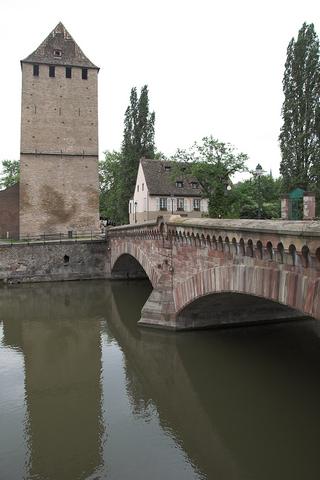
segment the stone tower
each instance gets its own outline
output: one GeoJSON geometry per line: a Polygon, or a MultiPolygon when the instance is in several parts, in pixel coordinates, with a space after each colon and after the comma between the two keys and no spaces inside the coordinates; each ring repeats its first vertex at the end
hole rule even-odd
{"type": "Polygon", "coordinates": [[[95,231],[99,228],[98,144],[98,114],[97,77],[99,69],[84,54],[63,25],[59,23],[56,27],[36,50],[21,62],[22,72],[21,146],[20,171],[20,236],[74,232],[95,231]]]}

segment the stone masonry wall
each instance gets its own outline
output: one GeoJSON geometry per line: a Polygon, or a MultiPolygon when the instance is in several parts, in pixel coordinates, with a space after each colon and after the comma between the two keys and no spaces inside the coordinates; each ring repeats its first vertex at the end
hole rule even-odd
{"type": "Polygon", "coordinates": [[[72,67],[72,78],[66,78],[65,66],[55,66],[55,77],[49,77],[49,65],[39,65],[39,76],[33,76],[33,64],[22,63],[21,141],[20,190],[20,236],[39,235],[43,233],[65,233],[70,230],[81,231],[99,230],[98,144],[98,123],[97,70],[89,68],[87,81],[81,78],[81,68],[72,67]]]}
{"type": "Polygon", "coordinates": [[[9,283],[26,282],[51,281],[72,280],[106,278],[110,278],[110,257],[108,247],[106,242],[83,242],[70,243],[66,242],[59,243],[37,244],[24,244],[0,245],[0,281],[9,283]]]}
{"type": "Polygon", "coordinates": [[[39,235],[46,233],[66,233],[70,230],[81,232],[99,230],[99,215],[98,210],[99,198],[97,181],[98,175],[97,159],[90,157],[80,157],[21,155],[20,218],[20,237],[39,235]]]}
{"type": "Polygon", "coordinates": [[[82,68],[72,67],[72,78],[66,78],[64,66],[55,66],[55,77],[49,78],[49,65],[39,65],[39,76],[33,76],[33,64],[22,63],[22,72],[21,153],[31,153],[35,152],[57,154],[64,153],[75,154],[98,155],[98,123],[97,70],[89,69],[87,80],[82,80],[81,75],[82,68]]]}
{"type": "Polygon", "coordinates": [[[0,191],[0,238],[6,238],[8,234],[9,238],[15,238],[19,236],[19,185],[18,183],[4,190],[0,191]]]}

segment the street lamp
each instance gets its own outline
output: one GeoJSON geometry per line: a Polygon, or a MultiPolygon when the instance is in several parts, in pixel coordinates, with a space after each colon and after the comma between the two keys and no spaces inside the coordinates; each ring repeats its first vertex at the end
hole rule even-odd
{"type": "Polygon", "coordinates": [[[262,176],[264,172],[262,167],[259,163],[256,167],[254,174],[257,177],[258,181],[258,219],[261,219],[261,176],[262,176]]]}
{"type": "Polygon", "coordinates": [[[134,204],[134,215],[135,223],[137,223],[137,201],[135,201],[134,204]]]}

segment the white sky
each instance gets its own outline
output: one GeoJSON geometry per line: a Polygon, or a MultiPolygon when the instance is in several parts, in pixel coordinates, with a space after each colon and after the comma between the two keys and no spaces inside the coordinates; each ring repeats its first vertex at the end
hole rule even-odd
{"type": "Polygon", "coordinates": [[[109,0],[56,0],[51,2],[44,0],[0,0],[1,73],[0,159],[19,159],[21,73],[19,61],[34,51],[60,20],[87,56],[101,68],[99,75],[99,131],[100,159],[106,149],[119,149],[122,138],[124,112],[128,104],[131,87],[148,84],[151,107],[156,112],[156,147],[169,156],[179,147],[184,148],[210,134],[223,141],[231,143],[250,156],[249,167],[254,168],[258,162],[267,170],[271,169],[277,175],[280,159],[278,136],[281,123],[282,81],[287,46],[291,38],[296,35],[303,22],[313,23],[320,35],[320,0],[283,0],[263,2],[255,0],[109,0]]]}

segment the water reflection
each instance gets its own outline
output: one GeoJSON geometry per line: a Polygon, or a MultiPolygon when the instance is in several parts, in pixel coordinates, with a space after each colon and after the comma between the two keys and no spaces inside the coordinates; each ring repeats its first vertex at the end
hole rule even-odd
{"type": "Polygon", "coordinates": [[[317,322],[313,321],[215,331],[187,332],[178,335],[150,330],[136,330],[129,307],[123,300],[125,285],[112,284],[113,297],[120,319],[108,323],[115,337],[125,352],[128,386],[135,414],[142,414],[152,401],[156,404],[163,428],[170,431],[188,455],[190,460],[206,478],[253,480],[319,478],[318,438],[320,433],[320,414],[317,406],[320,400],[320,352],[319,329],[317,322]]]}
{"type": "Polygon", "coordinates": [[[101,304],[93,305],[92,298],[95,292],[93,286],[87,284],[86,288],[78,288],[76,284],[45,284],[19,287],[1,291],[1,314],[4,324],[4,333],[3,344],[20,349],[24,355],[25,381],[25,399],[28,419],[27,428],[29,459],[27,470],[27,478],[41,479],[50,478],[68,479],[85,478],[92,473],[101,462],[103,431],[100,382],[101,370],[100,324],[101,304]]]}
{"type": "MultiPolygon", "coordinates": [[[[320,400],[320,345],[316,322],[274,325],[217,331],[187,332],[177,334],[137,327],[140,310],[150,292],[150,285],[144,282],[115,282],[93,281],[19,286],[0,290],[0,318],[3,322],[2,354],[6,349],[23,354],[25,374],[24,382],[27,417],[26,431],[28,450],[25,479],[44,479],[163,479],[278,480],[318,479],[320,466],[317,443],[320,432],[320,416],[318,407],[320,400]]],[[[11,433],[8,421],[0,431],[0,445],[11,433]]],[[[15,478],[13,465],[12,474],[3,478],[15,478]]]]}

